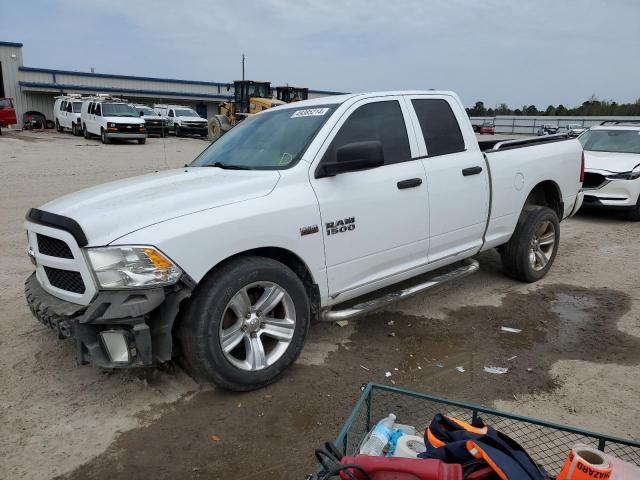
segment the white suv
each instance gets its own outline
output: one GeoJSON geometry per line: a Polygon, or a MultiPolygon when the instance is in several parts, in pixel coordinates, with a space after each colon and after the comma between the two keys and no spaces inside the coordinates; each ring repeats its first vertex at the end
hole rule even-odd
{"type": "Polygon", "coordinates": [[[74,135],[79,135],[82,130],[81,125],[81,110],[83,99],[78,95],[68,95],[57,97],[54,104],[54,109],[55,127],[58,132],[63,132],[65,128],[71,130],[74,135]]]}
{"type": "Polygon", "coordinates": [[[177,137],[190,134],[194,134],[202,136],[208,136],[208,124],[207,120],[201,117],[190,107],[174,105],[154,105],[154,110],[161,116],[167,119],[169,131],[173,131],[177,137]]]}
{"type": "Polygon", "coordinates": [[[82,129],[84,137],[88,139],[92,135],[99,135],[103,144],[109,143],[113,139],[137,139],[139,144],[145,144],[147,136],[145,121],[140,116],[137,110],[123,100],[106,97],[94,97],[84,101],[82,105],[81,114],[82,129]]]}
{"type": "Polygon", "coordinates": [[[593,127],[578,137],[583,146],[585,153],[584,206],[603,207],[628,211],[631,217],[635,220],[640,221],[640,121],[605,121],[599,126],[593,127]]]}

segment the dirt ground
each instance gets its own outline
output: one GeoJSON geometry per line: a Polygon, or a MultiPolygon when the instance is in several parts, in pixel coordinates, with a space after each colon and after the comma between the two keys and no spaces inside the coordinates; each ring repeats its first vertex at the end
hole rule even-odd
{"type": "Polygon", "coordinates": [[[336,435],[358,396],[360,384],[372,381],[410,388],[628,438],[640,439],[640,273],[640,225],[610,214],[586,213],[562,223],[561,247],[550,275],[535,285],[520,284],[502,276],[496,252],[480,254],[481,272],[428,294],[415,297],[343,327],[332,324],[315,324],[300,360],[279,383],[255,392],[237,395],[197,385],[175,365],[142,371],[107,371],[75,365],[73,345],[60,341],[32,318],[23,298],[23,281],[32,269],[25,253],[23,218],[27,209],[79,188],[157,169],[184,165],[208,144],[198,139],[150,139],[146,145],[128,144],[102,145],[98,142],[51,132],[3,134],[0,146],[0,284],[0,478],[49,479],[125,479],[138,477],[232,479],[301,478],[314,469],[313,450],[336,435]],[[507,375],[493,375],[482,371],[486,365],[509,367],[507,375]],[[501,326],[523,329],[521,333],[503,333],[501,326]]]}

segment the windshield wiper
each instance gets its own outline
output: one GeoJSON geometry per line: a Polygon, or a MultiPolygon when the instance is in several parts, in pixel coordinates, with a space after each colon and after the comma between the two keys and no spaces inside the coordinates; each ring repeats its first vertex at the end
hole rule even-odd
{"type": "Polygon", "coordinates": [[[235,165],[231,164],[227,164],[220,162],[215,162],[215,163],[207,165],[205,166],[212,167],[217,167],[222,169],[233,170],[250,170],[250,168],[243,166],[235,165]]]}

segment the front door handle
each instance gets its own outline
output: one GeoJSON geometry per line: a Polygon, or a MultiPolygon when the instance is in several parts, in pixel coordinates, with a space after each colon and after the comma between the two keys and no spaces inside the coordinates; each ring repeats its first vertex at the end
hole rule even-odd
{"type": "Polygon", "coordinates": [[[400,189],[405,189],[417,187],[421,185],[422,183],[422,179],[420,178],[411,178],[413,179],[409,179],[397,182],[397,188],[400,189]]]}
{"type": "Polygon", "coordinates": [[[462,172],[463,176],[467,176],[479,174],[482,172],[482,167],[478,166],[473,166],[475,167],[469,167],[462,170],[462,172]]]}

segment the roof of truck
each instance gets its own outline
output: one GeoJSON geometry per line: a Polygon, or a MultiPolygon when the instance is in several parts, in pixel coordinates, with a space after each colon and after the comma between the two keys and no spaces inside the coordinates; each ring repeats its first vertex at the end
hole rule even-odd
{"type": "Polygon", "coordinates": [[[277,107],[278,108],[295,108],[326,105],[335,104],[340,104],[357,97],[377,97],[390,96],[413,95],[446,95],[453,96],[457,95],[453,91],[437,90],[408,90],[404,91],[383,91],[356,93],[326,96],[292,103],[277,107]]]}

